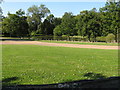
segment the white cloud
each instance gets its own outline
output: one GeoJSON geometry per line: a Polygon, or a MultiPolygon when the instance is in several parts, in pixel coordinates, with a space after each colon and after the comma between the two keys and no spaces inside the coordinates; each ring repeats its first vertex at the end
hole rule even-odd
{"type": "Polygon", "coordinates": [[[106,2],[106,0],[3,0],[6,2],[106,2]]]}

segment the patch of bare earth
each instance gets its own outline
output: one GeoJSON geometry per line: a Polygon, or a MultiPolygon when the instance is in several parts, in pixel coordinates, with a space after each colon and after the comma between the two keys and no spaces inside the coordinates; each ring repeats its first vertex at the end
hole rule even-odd
{"type": "Polygon", "coordinates": [[[14,44],[18,45],[16,44],[21,45],[36,45],[49,46],[56,46],[67,47],[80,48],[86,48],[99,49],[118,49],[118,46],[107,46],[103,45],[105,46],[101,45],[83,45],[75,44],[71,44],[57,43],[50,43],[46,42],[34,41],[1,41],[0,44],[14,44]]]}

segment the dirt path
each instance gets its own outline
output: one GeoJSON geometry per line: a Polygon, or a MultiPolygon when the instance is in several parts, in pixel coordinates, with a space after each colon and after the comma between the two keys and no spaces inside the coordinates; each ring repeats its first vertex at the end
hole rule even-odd
{"type": "Polygon", "coordinates": [[[118,46],[110,46],[96,45],[84,45],[74,44],[70,44],[56,43],[49,43],[45,42],[33,41],[1,41],[0,44],[13,44],[26,45],[36,45],[49,46],[58,46],[67,47],[80,48],[86,48],[99,49],[118,49],[118,46]]]}

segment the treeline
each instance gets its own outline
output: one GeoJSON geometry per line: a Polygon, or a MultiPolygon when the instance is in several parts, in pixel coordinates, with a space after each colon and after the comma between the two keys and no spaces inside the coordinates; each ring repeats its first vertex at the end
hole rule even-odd
{"type": "Polygon", "coordinates": [[[85,38],[89,40],[90,41],[105,41],[106,39],[118,41],[118,37],[120,30],[120,2],[106,2],[105,6],[99,9],[99,11],[96,10],[96,8],[94,8],[91,10],[85,10],[80,12],[80,14],[76,15],[76,16],[71,13],[73,12],[65,12],[62,18],[58,18],[51,14],[49,9],[44,5],[40,5],[39,7],[35,5],[32,5],[34,6],[28,8],[28,12],[25,16],[25,12],[21,9],[15,12],[17,13],[15,14],[8,13],[8,16],[6,17],[3,16],[2,19],[2,33],[4,36],[17,37],[21,38],[26,37],[43,36],[65,36],[63,37],[80,36],[81,38],[85,38]]]}

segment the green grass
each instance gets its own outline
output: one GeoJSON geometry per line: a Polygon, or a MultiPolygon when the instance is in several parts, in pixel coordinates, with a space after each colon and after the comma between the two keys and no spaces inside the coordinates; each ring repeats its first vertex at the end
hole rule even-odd
{"type": "Polygon", "coordinates": [[[41,40],[41,42],[45,42],[54,43],[62,43],[73,44],[77,44],[90,45],[101,45],[114,46],[118,46],[118,43],[111,43],[99,42],[81,42],[73,41],[75,42],[71,41],[61,41],[49,40],[41,40]]]}
{"type": "Polygon", "coordinates": [[[21,84],[46,84],[57,83],[62,82],[75,80],[92,79],[96,79],[96,77],[92,76],[87,76],[85,77],[84,75],[90,72],[94,73],[94,75],[99,74],[102,76],[109,77],[114,76],[118,76],[118,55],[117,50],[111,50],[91,49],[76,48],[60,47],[40,46],[34,45],[3,45],[2,48],[2,79],[5,80],[5,78],[7,82],[3,83],[3,85],[10,84],[16,84],[14,83],[21,84]],[[16,80],[12,80],[7,79],[12,77],[17,77],[17,79],[16,80]]]}

